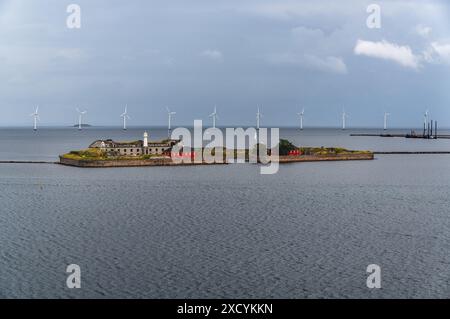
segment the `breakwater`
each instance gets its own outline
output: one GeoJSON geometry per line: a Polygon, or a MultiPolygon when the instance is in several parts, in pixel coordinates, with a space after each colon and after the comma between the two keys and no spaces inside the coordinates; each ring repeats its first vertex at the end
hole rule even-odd
{"type": "Polygon", "coordinates": [[[58,162],[42,161],[27,161],[9,160],[2,160],[1,162],[0,160],[0,164],[59,164],[58,162]]]}
{"type": "Polygon", "coordinates": [[[66,158],[61,156],[59,164],[70,166],[83,167],[89,168],[116,167],[131,167],[154,166],[176,166],[209,165],[213,165],[228,164],[226,163],[205,163],[207,162],[197,163],[194,162],[188,163],[183,162],[179,163],[175,162],[169,157],[165,158],[151,159],[137,159],[115,160],[84,160],[72,159],[66,158]]]}
{"type": "Polygon", "coordinates": [[[397,155],[411,155],[430,154],[450,154],[450,151],[375,151],[374,154],[379,154],[390,155],[388,154],[397,155]]]}

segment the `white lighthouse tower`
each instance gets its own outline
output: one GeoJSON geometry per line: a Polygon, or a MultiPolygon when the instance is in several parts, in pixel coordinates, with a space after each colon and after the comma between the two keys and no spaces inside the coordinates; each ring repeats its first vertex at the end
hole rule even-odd
{"type": "Polygon", "coordinates": [[[148,133],[145,131],[143,135],[144,139],[143,141],[143,145],[144,147],[148,147],[148,133]]]}

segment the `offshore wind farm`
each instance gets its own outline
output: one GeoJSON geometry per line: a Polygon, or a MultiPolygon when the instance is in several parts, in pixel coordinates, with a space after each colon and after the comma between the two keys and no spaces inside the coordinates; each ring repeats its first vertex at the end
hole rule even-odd
{"type": "MultiPolygon", "coordinates": [[[[438,121],[430,119],[429,111],[428,109],[424,112],[423,119],[423,131],[418,134],[414,128],[404,133],[389,134],[384,131],[388,131],[388,119],[392,114],[388,112],[383,112],[383,122],[381,127],[384,132],[379,134],[371,133],[352,133],[351,136],[367,136],[390,137],[422,138],[427,139],[450,138],[450,135],[446,134],[438,134],[438,121]]],[[[83,124],[83,116],[87,115],[87,110],[82,111],[78,108],[75,109],[78,115],[78,124],[74,125],[81,131],[83,127],[88,127],[92,125],[83,124]]],[[[167,125],[168,137],[170,137],[173,124],[173,117],[177,114],[166,107],[168,119],[167,125]]],[[[128,105],[125,105],[124,112],[119,116],[122,120],[122,127],[124,131],[127,130],[127,123],[131,118],[128,113],[128,105]]],[[[35,111],[29,115],[33,118],[33,123],[32,127],[34,131],[38,131],[38,121],[40,121],[40,116],[38,112],[39,107],[36,107],[35,111]]],[[[344,107],[340,116],[341,122],[341,128],[344,132],[348,127],[347,120],[349,116],[344,107]]],[[[216,123],[219,118],[217,110],[217,105],[215,105],[212,112],[208,116],[212,121],[212,128],[216,128],[216,123]]],[[[304,130],[304,120],[305,108],[302,108],[300,112],[296,114],[299,119],[299,130],[304,130]]],[[[258,131],[261,123],[262,114],[259,106],[257,106],[255,126],[258,131]]],[[[354,127],[364,129],[364,127],[357,125],[354,127]]]]}

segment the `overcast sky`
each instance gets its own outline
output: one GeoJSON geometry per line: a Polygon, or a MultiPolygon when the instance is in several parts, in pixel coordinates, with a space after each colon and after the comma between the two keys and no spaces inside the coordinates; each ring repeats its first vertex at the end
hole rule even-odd
{"type": "Polygon", "coordinates": [[[421,126],[425,108],[443,125],[450,126],[450,6],[444,1],[300,1],[228,0],[224,1],[74,0],[0,0],[0,125],[22,125],[31,123],[30,114],[38,103],[42,125],[67,125],[76,123],[76,107],[88,110],[86,122],[99,125],[121,125],[120,115],[126,103],[131,117],[129,125],[166,125],[166,106],[177,112],[173,121],[175,125],[192,125],[194,118],[210,122],[207,116],[217,103],[220,125],[254,125],[257,105],[261,106],[264,125],[298,125],[297,113],[305,107],[305,126],[338,126],[343,107],[349,115],[348,126],[382,126],[384,111],[391,112],[391,126],[408,127],[421,126]],[[66,27],[67,7],[71,2],[81,6],[81,29],[70,29],[66,27]],[[366,26],[367,8],[372,2],[381,6],[381,29],[371,29],[366,26]]]}

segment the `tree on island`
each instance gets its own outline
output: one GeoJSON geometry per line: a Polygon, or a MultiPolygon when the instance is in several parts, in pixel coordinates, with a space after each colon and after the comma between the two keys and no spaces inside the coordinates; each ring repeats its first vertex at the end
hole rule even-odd
{"type": "Polygon", "coordinates": [[[298,147],[293,144],[289,141],[285,139],[280,139],[279,146],[279,155],[283,156],[285,155],[289,155],[290,150],[291,151],[298,150],[298,147]]]}

